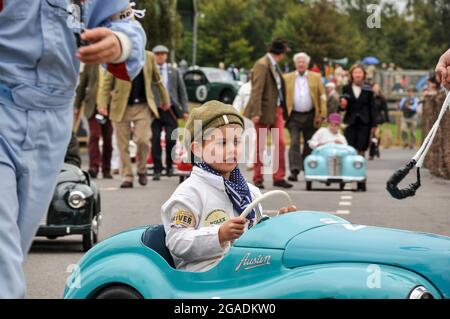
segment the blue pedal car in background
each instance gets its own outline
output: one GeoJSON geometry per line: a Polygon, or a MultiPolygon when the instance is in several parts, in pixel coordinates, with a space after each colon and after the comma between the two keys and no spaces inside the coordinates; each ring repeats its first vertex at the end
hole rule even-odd
{"type": "MultiPolygon", "coordinates": [[[[260,222],[235,241],[228,253],[213,269],[202,273],[192,273],[175,269],[172,258],[165,245],[165,234],[162,225],[134,229],[117,235],[97,245],[84,256],[67,281],[64,293],[64,298],[121,299],[127,298],[184,299],[211,298],[252,299],[295,298],[318,299],[326,298],[353,299],[413,299],[450,298],[450,238],[437,235],[373,227],[354,225],[339,217],[318,212],[298,212],[271,218],[259,216],[260,222]]],[[[262,200],[275,194],[271,192],[254,201],[251,208],[262,200]]]]}
{"type": "Polygon", "coordinates": [[[304,165],[306,188],[308,191],[312,190],[312,186],[313,182],[325,183],[328,187],[332,184],[339,184],[342,191],[347,183],[357,183],[357,190],[365,192],[367,190],[366,181],[366,160],[361,156],[357,155],[356,150],[352,147],[347,145],[333,144],[328,144],[315,149],[304,161],[304,165]]]}

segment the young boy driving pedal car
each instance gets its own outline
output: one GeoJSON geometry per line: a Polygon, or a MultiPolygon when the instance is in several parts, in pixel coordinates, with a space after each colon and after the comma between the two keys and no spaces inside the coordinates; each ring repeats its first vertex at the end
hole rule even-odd
{"type": "MultiPolygon", "coordinates": [[[[193,111],[186,125],[186,130],[190,136],[185,135],[185,139],[194,157],[194,166],[191,176],[179,186],[171,197],[162,207],[162,218],[166,233],[166,244],[172,255],[177,268],[194,272],[207,271],[216,265],[229,249],[231,242],[239,238],[244,232],[247,227],[251,228],[257,219],[255,210],[246,218],[238,217],[252,201],[261,195],[259,189],[252,185],[247,183],[238,166],[238,162],[241,150],[241,137],[243,133],[244,123],[243,119],[231,105],[226,105],[217,101],[211,101],[193,111]]],[[[281,208],[280,213],[296,211],[295,207],[281,208]]]]}

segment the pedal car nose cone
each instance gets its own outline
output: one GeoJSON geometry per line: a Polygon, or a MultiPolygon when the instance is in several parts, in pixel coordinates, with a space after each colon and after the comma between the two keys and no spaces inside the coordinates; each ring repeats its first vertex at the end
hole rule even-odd
{"type": "Polygon", "coordinates": [[[429,292],[428,292],[426,288],[422,286],[418,286],[420,287],[416,287],[411,293],[410,292],[409,299],[434,299],[434,296],[429,292]]]}
{"type": "Polygon", "coordinates": [[[82,192],[78,191],[74,191],[69,194],[68,202],[69,206],[75,209],[78,209],[83,207],[86,203],[86,197],[82,192]]]}

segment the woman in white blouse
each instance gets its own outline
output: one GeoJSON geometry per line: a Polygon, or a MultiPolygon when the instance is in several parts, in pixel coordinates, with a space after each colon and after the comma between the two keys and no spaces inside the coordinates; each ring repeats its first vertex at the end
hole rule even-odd
{"type": "Polygon", "coordinates": [[[340,133],[341,117],[339,114],[335,113],[329,115],[328,120],[328,127],[319,129],[313,136],[308,143],[311,149],[315,149],[320,146],[328,144],[343,144],[348,145],[346,138],[340,133]]]}

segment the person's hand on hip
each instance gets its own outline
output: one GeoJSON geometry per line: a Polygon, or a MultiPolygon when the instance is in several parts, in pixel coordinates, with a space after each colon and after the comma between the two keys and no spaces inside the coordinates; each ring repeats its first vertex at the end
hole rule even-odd
{"type": "Polygon", "coordinates": [[[108,108],[105,106],[98,106],[97,110],[99,114],[100,114],[104,116],[108,116],[108,108]]]}

